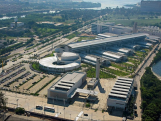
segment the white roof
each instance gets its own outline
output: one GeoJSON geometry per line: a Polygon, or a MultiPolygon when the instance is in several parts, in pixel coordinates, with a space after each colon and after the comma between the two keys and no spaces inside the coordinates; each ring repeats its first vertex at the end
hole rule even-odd
{"type": "Polygon", "coordinates": [[[74,57],[72,56],[77,57],[78,55],[78,54],[70,52],[63,52],[61,56],[62,57],[74,57]]]}
{"type": "Polygon", "coordinates": [[[116,37],[106,38],[101,40],[101,41],[97,39],[98,40],[93,40],[89,41],[79,42],[68,44],[68,46],[72,48],[87,47],[91,45],[96,45],[105,43],[114,42],[126,39],[130,39],[138,37],[144,37],[145,35],[145,37],[149,35],[147,34],[142,33],[139,33],[135,34],[127,35],[116,37]]]}
{"type": "Polygon", "coordinates": [[[50,57],[44,58],[39,61],[39,65],[40,64],[45,67],[53,68],[62,69],[74,67],[77,67],[81,64],[74,62],[69,64],[63,65],[55,65],[52,63],[57,62],[57,58],[55,55],[54,57],[50,57]]]}
{"type": "Polygon", "coordinates": [[[119,55],[114,54],[107,51],[106,52],[98,50],[94,52],[98,53],[108,56],[118,59],[122,57],[119,55]]]}
{"type": "Polygon", "coordinates": [[[96,58],[85,54],[79,54],[82,58],[96,62],[98,60],[96,58]]]}

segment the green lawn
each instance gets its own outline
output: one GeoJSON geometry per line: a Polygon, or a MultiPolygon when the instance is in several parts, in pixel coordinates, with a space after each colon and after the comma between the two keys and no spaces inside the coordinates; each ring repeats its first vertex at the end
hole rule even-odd
{"type": "Polygon", "coordinates": [[[109,68],[106,67],[105,69],[109,72],[118,76],[126,76],[130,74],[128,73],[126,73],[119,70],[116,70],[109,68]]]}
{"type": "Polygon", "coordinates": [[[54,50],[52,53],[44,57],[53,57],[54,55],[54,50]]]}
{"type": "Polygon", "coordinates": [[[127,67],[123,67],[117,64],[113,63],[111,63],[111,67],[112,66],[121,70],[125,70],[126,68],[127,67]]]}
{"type": "MultiPolygon", "coordinates": [[[[95,73],[96,75],[96,69],[94,68],[90,68],[87,72],[87,77],[91,78],[95,78],[96,77],[95,73]]],[[[100,78],[116,78],[116,76],[112,75],[111,74],[100,71],[100,78]]]]}
{"type": "Polygon", "coordinates": [[[66,38],[71,39],[77,36],[78,32],[74,32],[74,33],[67,36],[66,37],[66,38]]]}
{"type": "Polygon", "coordinates": [[[125,26],[132,26],[133,25],[132,22],[137,22],[138,24],[138,26],[146,26],[144,25],[148,26],[150,24],[160,23],[161,19],[137,19],[135,20],[111,20],[108,22],[115,22],[115,24],[121,24],[125,26]]]}
{"type": "Polygon", "coordinates": [[[38,71],[41,71],[39,67],[39,63],[33,63],[32,66],[32,68],[38,71]]]}

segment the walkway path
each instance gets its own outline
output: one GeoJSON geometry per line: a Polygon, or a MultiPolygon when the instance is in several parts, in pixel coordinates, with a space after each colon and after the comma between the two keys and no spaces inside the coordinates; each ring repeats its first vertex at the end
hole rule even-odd
{"type": "MultiPolygon", "coordinates": [[[[137,116],[135,119],[137,121],[139,121],[137,120],[141,121],[142,110],[140,108],[142,99],[141,101],[141,97],[140,84],[140,80],[143,75],[145,72],[145,68],[150,66],[150,65],[153,60],[153,58],[154,58],[156,54],[152,52],[154,51],[156,46],[153,48],[153,49],[148,55],[143,62],[138,68],[136,72],[138,71],[138,75],[135,76],[135,80],[137,84],[138,94],[136,101],[137,107],[138,118],[137,116]]],[[[159,49],[161,47],[161,43],[160,45],[159,49]]]]}

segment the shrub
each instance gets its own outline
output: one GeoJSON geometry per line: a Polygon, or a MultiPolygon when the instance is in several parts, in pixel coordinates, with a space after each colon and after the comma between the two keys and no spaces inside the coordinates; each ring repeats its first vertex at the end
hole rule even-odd
{"type": "Polygon", "coordinates": [[[19,107],[17,108],[16,108],[15,112],[17,113],[15,114],[20,114],[20,115],[25,113],[25,109],[20,107],[19,107]]]}
{"type": "Polygon", "coordinates": [[[87,103],[86,106],[88,109],[90,107],[90,103],[87,103]]]}

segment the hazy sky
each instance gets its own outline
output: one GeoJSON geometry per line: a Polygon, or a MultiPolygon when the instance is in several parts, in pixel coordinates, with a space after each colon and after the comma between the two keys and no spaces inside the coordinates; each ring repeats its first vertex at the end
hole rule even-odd
{"type": "Polygon", "coordinates": [[[82,0],[84,1],[97,2],[103,3],[102,4],[102,8],[111,7],[115,7],[119,6],[120,7],[126,4],[135,4],[139,2],[141,2],[141,0],[82,0]]]}

